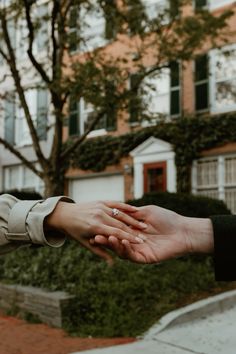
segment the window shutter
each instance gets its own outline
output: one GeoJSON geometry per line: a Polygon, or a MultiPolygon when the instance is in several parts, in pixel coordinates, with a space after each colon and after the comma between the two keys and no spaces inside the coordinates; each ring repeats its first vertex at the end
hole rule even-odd
{"type": "Polygon", "coordinates": [[[195,59],[195,109],[196,111],[207,110],[209,107],[209,77],[208,60],[208,56],[209,55],[205,54],[200,56],[195,59]]]}
{"type": "Polygon", "coordinates": [[[13,145],[15,142],[15,106],[14,97],[11,97],[5,101],[5,119],[4,134],[4,138],[8,143],[13,145]]]}
{"type": "Polygon", "coordinates": [[[70,99],[69,108],[69,136],[80,134],[79,124],[80,118],[79,104],[78,100],[74,97],[71,97],[70,99]]]}
{"type": "Polygon", "coordinates": [[[109,40],[110,40],[114,39],[118,30],[118,25],[116,15],[116,1],[114,0],[110,0],[105,2],[103,8],[105,20],[105,38],[109,40]]]}
{"type": "Polygon", "coordinates": [[[7,23],[7,25],[10,41],[13,49],[16,49],[16,25],[14,20],[9,20],[7,23]]]}
{"type": "Polygon", "coordinates": [[[130,123],[134,123],[139,121],[139,118],[142,100],[140,96],[139,87],[140,76],[137,72],[136,74],[132,74],[130,77],[130,91],[131,89],[130,96],[129,110],[130,116],[130,123]]]}
{"type": "Polygon", "coordinates": [[[36,124],[37,133],[39,140],[47,140],[47,121],[48,103],[47,90],[43,89],[39,89],[38,91],[37,89],[37,119],[36,124]]]}
{"type": "Polygon", "coordinates": [[[47,49],[49,37],[48,39],[48,23],[47,19],[48,11],[48,6],[46,5],[42,5],[38,7],[38,14],[39,28],[37,32],[36,40],[37,44],[37,51],[39,52],[44,51],[47,49]]]}
{"type": "Polygon", "coordinates": [[[70,52],[74,52],[78,50],[79,44],[79,27],[78,23],[79,13],[79,7],[75,5],[71,7],[69,15],[69,50],[70,52]]]}
{"type": "Polygon", "coordinates": [[[180,4],[181,4],[180,0],[169,0],[169,6],[170,16],[171,18],[175,18],[175,17],[179,16],[180,12],[180,4]]]}
{"type": "Polygon", "coordinates": [[[105,126],[108,131],[112,131],[116,130],[117,126],[117,111],[115,99],[115,94],[116,90],[115,83],[111,81],[106,83],[106,102],[107,106],[106,121],[106,126],[105,126]]]}
{"type": "Polygon", "coordinates": [[[179,115],[180,113],[180,67],[179,63],[175,61],[170,63],[170,109],[170,113],[172,116],[175,115],[179,115]]]}
{"type": "Polygon", "coordinates": [[[207,0],[195,0],[195,7],[196,9],[200,9],[207,6],[207,0]]]}

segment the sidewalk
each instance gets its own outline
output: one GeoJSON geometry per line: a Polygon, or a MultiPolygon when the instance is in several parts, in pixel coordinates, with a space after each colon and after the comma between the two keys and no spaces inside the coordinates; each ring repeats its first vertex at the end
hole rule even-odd
{"type": "Polygon", "coordinates": [[[140,341],[126,345],[121,345],[104,349],[99,349],[80,352],[77,354],[142,354],[187,354],[191,353],[198,354],[236,354],[236,291],[234,290],[198,302],[176,311],[171,312],[162,318],[159,323],[151,328],[140,341]]]}

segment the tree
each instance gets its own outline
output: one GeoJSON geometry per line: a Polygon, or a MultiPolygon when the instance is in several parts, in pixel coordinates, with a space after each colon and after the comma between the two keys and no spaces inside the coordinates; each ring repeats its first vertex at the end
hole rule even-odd
{"type": "MultiPolygon", "coordinates": [[[[27,125],[36,157],[38,162],[38,167],[27,158],[8,136],[7,129],[5,136],[0,137],[0,143],[45,182],[45,196],[63,194],[64,177],[71,154],[82,144],[91,130],[105,120],[111,129],[115,128],[116,112],[130,108],[135,115],[140,115],[140,111],[147,111],[148,100],[141,100],[139,95],[145,93],[146,88],[152,84],[145,78],[160,74],[164,68],[171,67],[177,62],[190,60],[208,41],[210,47],[217,47],[228,37],[227,20],[233,14],[229,11],[215,17],[205,9],[186,15],[182,10],[189,1],[183,0],[170,0],[165,7],[156,12],[151,9],[147,10],[141,0],[50,0],[43,6],[41,1],[23,0],[5,0],[0,4],[0,55],[7,68],[1,78],[0,93],[4,104],[5,126],[14,124],[14,120],[6,120],[10,117],[16,118],[13,107],[18,106],[27,125]],[[67,145],[63,143],[63,128],[69,109],[73,112],[81,98],[93,108],[83,132],[74,136],[67,145]],[[48,110],[42,103],[40,112],[32,113],[27,93],[30,89],[37,89],[39,102],[45,102],[45,91],[49,94],[51,111],[51,121],[47,120],[48,110]],[[53,137],[48,154],[44,154],[41,141],[49,134],[53,137]],[[98,47],[95,42],[101,38],[97,24],[105,24],[105,39],[98,47]],[[2,86],[10,77],[14,85],[14,92],[5,92],[2,86]],[[134,73],[132,83],[128,89],[127,82],[130,77],[130,73],[134,73]],[[12,35],[16,29],[20,34],[16,42],[12,35]],[[112,46],[119,46],[119,53],[110,50],[112,46]],[[25,80],[26,76],[32,78],[31,84],[25,80]],[[22,63],[19,53],[25,58],[22,63]],[[147,56],[150,62],[147,67],[147,56]]],[[[72,114],[69,132],[78,131],[77,120],[72,114]]]]}

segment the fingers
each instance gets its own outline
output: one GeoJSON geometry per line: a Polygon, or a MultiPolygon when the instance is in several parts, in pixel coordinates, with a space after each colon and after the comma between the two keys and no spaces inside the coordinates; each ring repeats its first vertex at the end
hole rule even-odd
{"type": "Polygon", "coordinates": [[[83,242],[81,242],[83,246],[90,250],[93,253],[102,258],[110,265],[114,264],[113,263],[113,259],[111,255],[105,250],[95,245],[90,243],[87,241],[83,242]]]}
{"type": "Polygon", "coordinates": [[[99,245],[108,247],[109,245],[109,241],[107,237],[100,235],[96,235],[94,239],[90,239],[90,244],[99,244],[99,245]]]}
{"type": "Polygon", "coordinates": [[[105,201],[104,204],[110,208],[116,208],[125,212],[131,213],[137,211],[138,209],[137,207],[133,206],[130,205],[125,203],[112,201],[105,201]]]}
{"type": "Polygon", "coordinates": [[[108,247],[121,258],[123,259],[127,259],[134,262],[141,262],[141,260],[139,260],[139,254],[132,249],[132,246],[129,241],[125,240],[120,241],[116,238],[117,237],[111,236],[107,239],[107,238],[101,235],[97,235],[91,242],[99,245],[99,246],[103,246],[108,247]]]}
{"type": "Polygon", "coordinates": [[[102,234],[108,237],[111,235],[115,236],[117,239],[121,240],[125,239],[132,243],[139,244],[143,244],[144,242],[144,240],[140,237],[139,237],[137,233],[133,234],[131,232],[135,232],[131,229],[130,228],[130,232],[127,232],[122,230],[121,229],[108,226],[104,226],[103,232],[99,233],[102,234]]]}
{"type": "MultiPolygon", "coordinates": [[[[147,228],[147,225],[145,223],[141,222],[138,220],[129,215],[124,213],[125,212],[119,211],[119,213],[115,216],[117,217],[112,217],[122,222],[127,225],[132,226],[134,228],[143,230],[143,229],[147,228]]],[[[133,215],[133,213],[135,214],[137,212],[132,212],[133,215]]]]}

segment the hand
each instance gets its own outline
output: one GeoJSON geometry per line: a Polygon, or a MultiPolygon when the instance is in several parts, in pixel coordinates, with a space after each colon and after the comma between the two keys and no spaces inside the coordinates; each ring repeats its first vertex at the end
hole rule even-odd
{"type": "Polygon", "coordinates": [[[201,253],[209,253],[213,252],[213,232],[210,219],[190,218],[182,216],[172,211],[155,206],[146,206],[138,209],[138,211],[132,213],[132,216],[139,220],[143,221],[149,226],[138,235],[145,240],[143,244],[132,244],[127,240],[120,241],[112,235],[108,239],[103,237],[102,235],[98,235],[90,241],[91,244],[102,245],[111,249],[118,254],[121,258],[125,258],[138,263],[158,263],[169,259],[174,258],[190,253],[200,252],[201,253]]]}
{"type": "Polygon", "coordinates": [[[49,215],[46,219],[46,226],[52,229],[58,230],[75,240],[80,242],[84,246],[96,254],[104,258],[108,261],[111,261],[111,257],[109,253],[101,248],[89,243],[89,238],[93,237],[98,233],[108,238],[112,233],[118,240],[126,239],[130,242],[141,243],[143,241],[137,237],[140,230],[146,228],[145,224],[141,223],[137,220],[126,213],[132,213],[138,209],[124,203],[110,202],[93,202],[76,204],[64,202],[59,202],[52,214],[49,215]],[[112,217],[112,209],[116,207],[119,211],[118,215],[112,217]]]}

